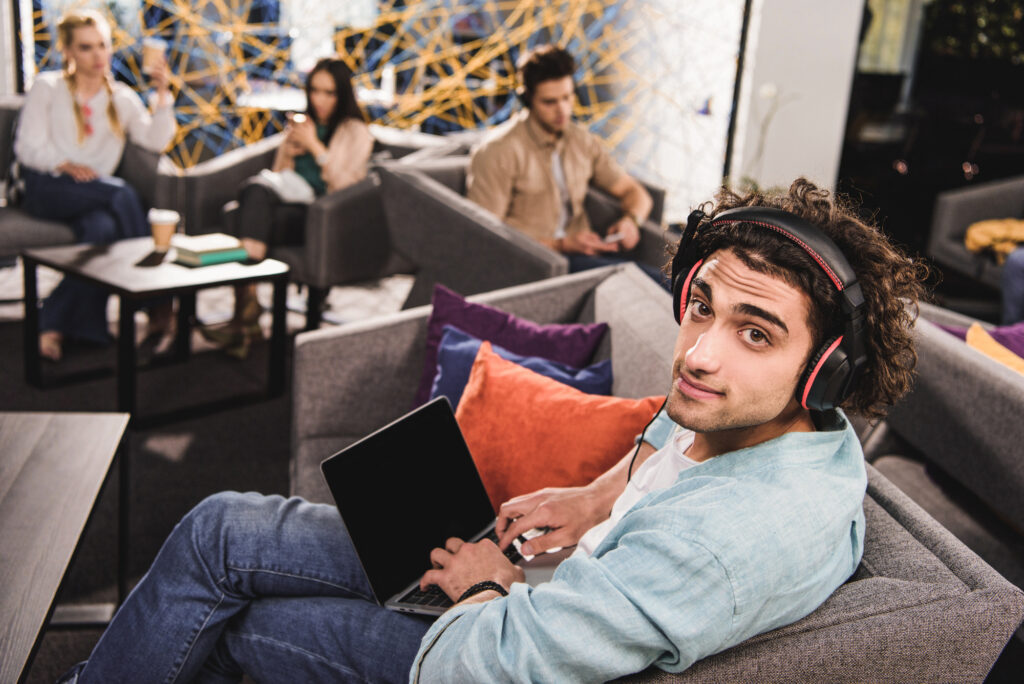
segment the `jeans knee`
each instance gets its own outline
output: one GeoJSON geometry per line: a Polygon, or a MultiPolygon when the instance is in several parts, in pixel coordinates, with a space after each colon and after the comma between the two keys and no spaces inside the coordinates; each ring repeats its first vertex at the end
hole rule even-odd
{"type": "Polygon", "coordinates": [[[208,549],[220,548],[221,544],[216,540],[230,538],[234,530],[243,530],[245,535],[257,534],[262,525],[261,521],[269,519],[277,508],[276,503],[282,499],[278,496],[267,496],[253,492],[244,493],[232,491],[224,491],[209,496],[196,505],[182,520],[181,526],[195,540],[200,541],[199,548],[208,549]]]}
{"type": "Polygon", "coordinates": [[[109,212],[101,210],[94,210],[83,215],[75,220],[79,241],[90,244],[110,244],[118,239],[118,225],[115,219],[109,212]]]}

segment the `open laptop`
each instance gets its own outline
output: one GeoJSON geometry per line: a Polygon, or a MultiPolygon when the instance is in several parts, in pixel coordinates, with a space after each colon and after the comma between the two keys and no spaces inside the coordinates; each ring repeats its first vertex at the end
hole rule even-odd
{"type": "MultiPolygon", "coordinates": [[[[417,583],[430,566],[429,553],[452,536],[475,542],[494,532],[495,514],[447,398],[440,396],[326,459],[321,468],[377,601],[386,608],[402,612],[440,616],[453,602],[437,587],[421,593],[417,583]]],[[[513,562],[522,565],[530,585],[549,580],[556,566],[567,554],[543,554],[525,564],[517,552],[523,536],[505,552],[513,562]]]]}

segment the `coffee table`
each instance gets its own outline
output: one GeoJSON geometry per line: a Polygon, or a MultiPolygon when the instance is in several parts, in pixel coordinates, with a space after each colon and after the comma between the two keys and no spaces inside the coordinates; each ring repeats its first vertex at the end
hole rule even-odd
{"type": "Polygon", "coordinates": [[[37,266],[43,265],[90,282],[119,297],[120,301],[117,365],[117,406],[119,411],[131,413],[135,412],[137,359],[135,343],[135,312],[147,301],[164,296],[175,296],[178,300],[178,325],[173,360],[183,361],[191,354],[190,327],[195,314],[196,292],[204,288],[264,281],[273,282],[273,319],[268,372],[268,392],[270,396],[280,395],[284,391],[286,332],[286,289],[290,267],[270,258],[258,263],[228,263],[193,268],[173,263],[174,249],[166,254],[154,253],[152,238],[143,237],[102,245],[83,244],[23,250],[25,323],[24,328],[24,361],[26,382],[38,387],[43,386],[39,343],[37,266]]]}
{"type": "MultiPolygon", "coordinates": [[[[54,600],[113,460],[118,453],[129,418],[125,413],[27,413],[0,413],[0,592],[0,682],[22,681],[41,634],[54,609],[54,600]]],[[[121,452],[118,530],[118,599],[122,601],[126,587],[128,456],[121,452]]]]}

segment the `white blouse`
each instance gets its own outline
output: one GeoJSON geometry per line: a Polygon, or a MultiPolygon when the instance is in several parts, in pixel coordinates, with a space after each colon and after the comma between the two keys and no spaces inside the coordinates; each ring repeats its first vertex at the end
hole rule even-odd
{"type": "MultiPolygon", "coordinates": [[[[107,114],[109,95],[104,87],[85,103],[91,111],[88,121],[93,131],[79,143],[72,95],[61,71],[48,71],[37,74],[20,113],[14,151],[20,163],[38,172],[52,172],[65,161],[88,166],[101,175],[110,175],[117,169],[126,142],[112,131],[107,114]]],[[[113,101],[122,128],[133,142],[151,151],[162,151],[173,139],[176,129],[171,96],[151,114],[136,92],[123,83],[115,82],[113,86],[113,101]]]]}

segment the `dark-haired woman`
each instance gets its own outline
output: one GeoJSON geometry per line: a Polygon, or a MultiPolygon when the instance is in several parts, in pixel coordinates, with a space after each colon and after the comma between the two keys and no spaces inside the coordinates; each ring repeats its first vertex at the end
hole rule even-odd
{"type": "MultiPolygon", "coordinates": [[[[335,191],[362,180],[366,175],[373,142],[365,117],[356,100],[349,69],[340,59],[326,58],[319,61],[308,75],[306,83],[307,110],[304,116],[296,115],[285,129],[286,137],[278,149],[272,171],[293,170],[311,186],[316,196],[335,191]]],[[[283,201],[273,188],[257,176],[244,182],[240,190],[237,233],[251,258],[257,260],[265,258],[269,246],[284,244],[303,244],[307,204],[283,201]]],[[[234,318],[225,327],[201,329],[208,339],[223,346],[228,353],[240,357],[246,357],[251,340],[262,337],[258,322],[261,308],[256,298],[254,285],[236,287],[234,318]]]]}

